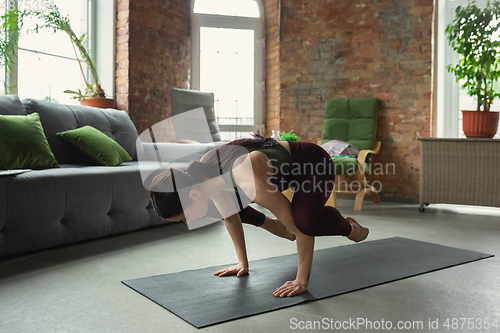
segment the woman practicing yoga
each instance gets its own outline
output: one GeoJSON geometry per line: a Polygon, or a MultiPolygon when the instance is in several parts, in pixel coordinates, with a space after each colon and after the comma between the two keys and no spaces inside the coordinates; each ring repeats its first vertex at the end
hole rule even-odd
{"type": "Polygon", "coordinates": [[[334,166],[330,156],[324,149],[314,143],[279,141],[256,134],[253,139],[242,139],[233,141],[210,150],[199,162],[192,162],[186,170],[167,169],[156,176],[151,183],[151,196],[154,208],[159,216],[168,220],[181,221],[188,223],[194,219],[206,216],[225,220],[225,224],[235,247],[239,264],[215,272],[214,275],[223,276],[235,274],[239,277],[247,273],[249,269],[242,224],[246,223],[261,227],[278,236],[297,241],[298,269],[295,280],[286,282],[272,294],[277,297],[291,296],[306,292],[313,258],[315,236],[325,236],[342,235],[355,242],[363,241],[370,231],[351,218],[344,218],[337,209],[325,205],[334,187],[334,166]],[[249,206],[243,207],[242,202],[253,202],[270,210],[277,218],[273,220],[249,206]],[[294,186],[294,195],[291,203],[281,192],[294,186]],[[177,192],[175,184],[187,184],[186,190],[177,192]]]}

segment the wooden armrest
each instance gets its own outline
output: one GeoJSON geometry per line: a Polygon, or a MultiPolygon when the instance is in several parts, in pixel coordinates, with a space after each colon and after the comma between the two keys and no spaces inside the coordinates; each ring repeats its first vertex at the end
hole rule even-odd
{"type": "Polygon", "coordinates": [[[360,170],[364,170],[366,159],[367,158],[369,154],[375,154],[379,153],[381,147],[381,143],[380,141],[376,141],[374,147],[372,150],[361,150],[358,155],[357,162],[358,160],[360,170]]]}
{"type": "Polygon", "coordinates": [[[198,141],[187,139],[177,139],[171,142],[175,143],[199,143],[198,141]]]}

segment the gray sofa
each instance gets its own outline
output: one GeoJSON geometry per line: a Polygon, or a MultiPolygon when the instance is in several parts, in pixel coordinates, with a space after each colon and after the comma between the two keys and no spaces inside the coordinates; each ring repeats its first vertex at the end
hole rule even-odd
{"type": "MultiPolygon", "coordinates": [[[[0,96],[0,115],[25,115],[36,112],[40,115],[41,122],[52,151],[62,168],[36,170],[14,176],[0,176],[0,256],[12,255],[133,230],[169,222],[158,217],[152,209],[148,190],[144,187],[137,159],[137,149],[144,149],[141,156],[151,155],[151,160],[155,161],[156,155],[150,143],[136,145],[138,134],[127,113],[123,111],[64,105],[28,99],[21,102],[16,95],[0,96]],[[115,167],[95,166],[84,157],[58,138],[55,133],[81,127],[87,125],[93,126],[117,141],[132,156],[132,161],[115,167]]],[[[170,166],[184,168],[190,161],[198,159],[212,147],[201,144],[163,143],[154,146],[168,152],[170,160],[174,160],[176,155],[183,156],[170,166]]]]}

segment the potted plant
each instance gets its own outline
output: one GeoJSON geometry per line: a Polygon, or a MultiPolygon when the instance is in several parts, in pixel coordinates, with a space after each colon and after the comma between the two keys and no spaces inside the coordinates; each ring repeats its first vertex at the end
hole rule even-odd
{"type": "Polygon", "coordinates": [[[65,32],[69,37],[79,64],[80,68],[86,87],[83,92],[79,88],[78,91],[69,90],[63,91],[74,95],[73,99],[78,99],[82,105],[92,106],[102,108],[114,108],[115,104],[114,99],[106,98],[105,93],[101,87],[95,64],[92,60],[85,46],[88,37],[85,33],[81,37],[77,37],[70,24],[69,18],[61,14],[56,5],[48,5],[46,10],[42,11],[34,10],[18,10],[8,11],[1,17],[2,21],[2,28],[6,38],[3,38],[0,42],[0,57],[2,57],[3,65],[10,67],[12,63],[17,60],[14,51],[16,47],[23,27],[23,23],[26,18],[36,18],[41,21],[36,23],[33,29],[28,30],[28,33],[32,32],[36,33],[42,29],[47,29],[54,32],[59,31],[65,32]],[[89,84],[85,74],[81,65],[82,60],[88,65],[94,84],[89,84]]]}
{"type": "Polygon", "coordinates": [[[299,138],[294,132],[293,134],[293,130],[292,130],[289,132],[288,133],[283,131],[283,132],[280,137],[280,140],[287,141],[293,141],[295,142],[300,140],[300,136],[299,138]]]}
{"type": "Polygon", "coordinates": [[[447,70],[455,74],[457,82],[461,80],[466,80],[461,88],[467,89],[468,95],[477,99],[477,110],[473,111],[463,110],[463,131],[468,138],[477,137],[492,138],[496,133],[498,128],[499,112],[490,111],[493,101],[500,96],[500,92],[494,90],[494,85],[500,76],[500,41],[496,40],[495,36],[500,27],[500,1],[495,0],[491,4],[489,0],[485,8],[479,8],[475,1],[470,1],[466,7],[458,6],[455,12],[456,16],[452,24],[448,25],[446,32],[449,43],[453,49],[461,56],[459,62],[456,66],[448,65],[447,70]]]}

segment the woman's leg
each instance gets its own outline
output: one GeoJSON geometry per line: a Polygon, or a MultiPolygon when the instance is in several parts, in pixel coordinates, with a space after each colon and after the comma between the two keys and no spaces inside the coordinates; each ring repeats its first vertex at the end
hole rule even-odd
{"type": "Polygon", "coordinates": [[[292,174],[290,178],[290,185],[295,187],[294,195],[292,201],[291,206],[293,218],[297,228],[307,235],[312,236],[341,235],[348,236],[352,231],[350,222],[342,216],[336,208],[325,205],[331,193],[334,189],[335,170],[333,162],[327,152],[317,145],[309,142],[290,142],[290,146],[292,153],[292,174]],[[298,168],[299,174],[294,176],[293,168],[298,168]]]}
{"type": "MultiPolygon", "coordinates": [[[[243,223],[250,224],[255,226],[260,227],[277,236],[288,239],[292,241],[296,238],[294,234],[289,230],[277,219],[273,219],[260,212],[256,210],[250,206],[248,206],[238,213],[242,222],[243,223]]],[[[210,199],[208,203],[208,211],[206,215],[210,217],[220,219],[224,219],[220,213],[211,199],[210,199]]]]}
{"type": "MultiPolygon", "coordinates": [[[[266,215],[256,210],[250,206],[248,206],[238,213],[242,222],[243,223],[250,224],[256,226],[261,226],[265,223],[266,215]]],[[[208,210],[206,216],[214,218],[223,219],[222,215],[220,213],[211,199],[209,199],[208,204],[208,210]]]]}

